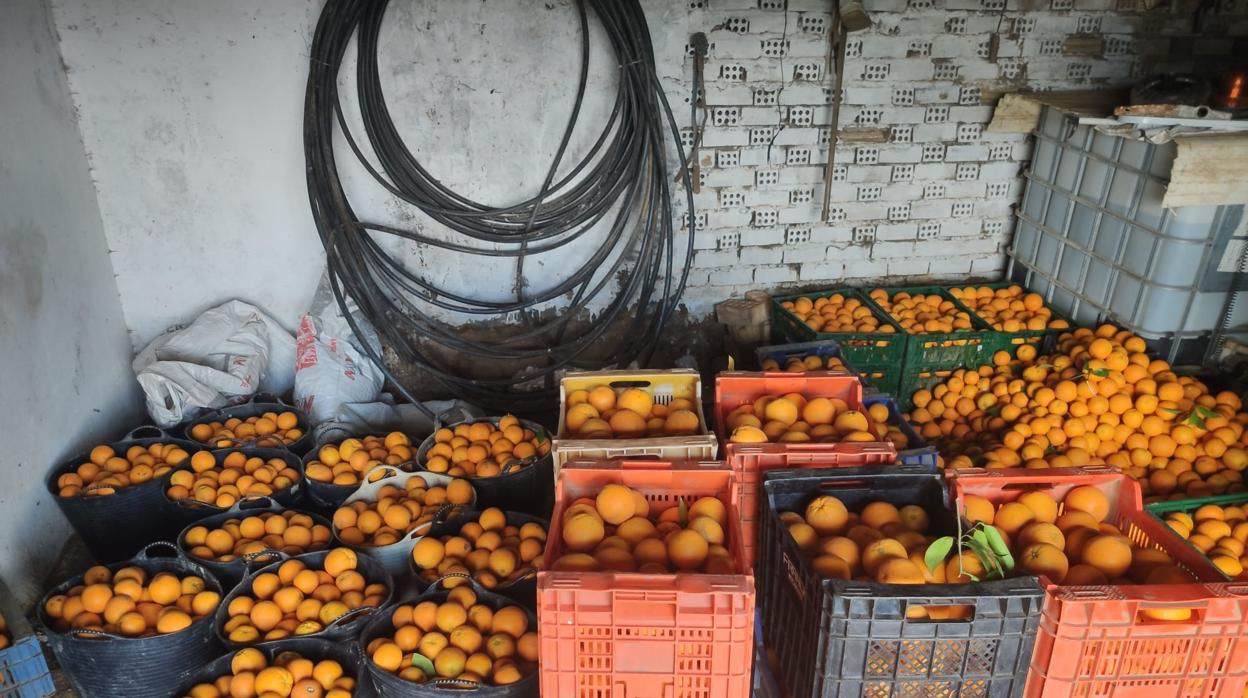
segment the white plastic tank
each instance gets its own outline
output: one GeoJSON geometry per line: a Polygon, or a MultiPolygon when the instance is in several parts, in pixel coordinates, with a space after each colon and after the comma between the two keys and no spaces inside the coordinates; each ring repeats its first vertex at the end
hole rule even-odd
{"type": "MultiPolygon", "coordinates": [[[[1036,143],[1009,255],[1009,277],[1046,296],[1051,303],[1081,324],[1111,321],[1166,346],[1171,359],[1198,360],[1210,333],[1219,326],[1248,232],[1244,206],[1203,206],[1165,209],[1162,205],[1176,151],[1175,144],[1157,144],[1098,132],[1052,106],[1045,106],[1036,133],[1036,143]]],[[[1229,325],[1243,325],[1248,318],[1248,302],[1237,307],[1229,325]]]]}

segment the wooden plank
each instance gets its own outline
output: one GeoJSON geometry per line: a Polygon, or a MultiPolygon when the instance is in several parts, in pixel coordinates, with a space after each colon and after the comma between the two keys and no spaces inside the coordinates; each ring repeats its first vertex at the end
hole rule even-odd
{"type": "Polygon", "coordinates": [[[1100,117],[1112,114],[1113,108],[1127,101],[1127,92],[1120,90],[1075,90],[1069,91],[1007,93],[1002,96],[994,112],[993,118],[986,131],[997,133],[1030,133],[1037,127],[1042,106],[1049,105],[1078,116],[1100,117]]]}
{"type": "Polygon", "coordinates": [[[1163,200],[1163,207],[1248,204],[1248,133],[1227,134],[1179,136],[1175,138],[1177,153],[1171,172],[1169,186],[1163,200]]]}

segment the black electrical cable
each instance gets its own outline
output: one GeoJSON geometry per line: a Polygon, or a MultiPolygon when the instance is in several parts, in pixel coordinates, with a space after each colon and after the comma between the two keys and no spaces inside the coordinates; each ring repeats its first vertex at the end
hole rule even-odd
{"type": "MultiPolygon", "coordinates": [[[[671,135],[683,169],[686,159],[679,146],[679,130],[656,74],[647,21],[637,0],[578,0],[580,70],[573,110],[538,194],[513,206],[495,207],[471,200],[449,188],[421,165],[400,137],[386,103],[378,61],[380,30],[390,0],[327,0],[313,38],[305,106],[304,138],[308,188],[313,217],[326,252],[332,290],[353,330],[362,331],[347,305],[352,301],[400,360],[421,369],[459,397],[493,407],[525,411],[550,407],[550,376],[565,368],[594,369],[649,360],[685,288],[693,253],[694,221],[690,214],[686,240],[679,262],[668,177],[666,137],[671,135]],[[387,252],[378,239],[386,235],[460,254],[516,258],[515,300],[490,300],[447,290],[387,252]],[[340,180],[334,146],[335,125],[367,172],[393,196],[418,208],[448,232],[447,239],[362,220],[352,208],[340,180]],[[557,177],[583,105],[589,70],[589,8],[602,24],[619,67],[617,91],[610,115],[586,155],[557,177]],[[526,258],[560,249],[603,227],[602,240],[584,261],[541,289],[526,289],[523,270],[526,258]],[[461,358],[523,365],[523,382],[547,381],[544,390],[519,391],[514,378],[487,379],[458,375],[421,342],[433,343],[461,358]],[[341,66],[352,37],[358,40],[356,91],[364,131],[377,164],[364,154],[344,115],[337,86],[341,66]],[[468,340],[457,326],[435,316],[437,310],[497,318],[524,317],[526,325],[502,339],[489,342],[468,340]],[[571,299],[554,320],[538,323],[532,318],[540,306],[570,295],[571,299]],[[600,307],[586,330],[574,326],[592,306],[600,307]],[[609,344],[611,349],[592,361],[585,353],[609,344]],[[610,299],[600,298],[614,283],[617,287],[610,299]]],[[[684,177],[687,210],[693,212],[692,188],[684,177]]],[[[387,375],[409,401],[414,397],[387,371],[387,375]]],[[[385,370],[381,355],[367,346],[369,356],[385,370]]]]}

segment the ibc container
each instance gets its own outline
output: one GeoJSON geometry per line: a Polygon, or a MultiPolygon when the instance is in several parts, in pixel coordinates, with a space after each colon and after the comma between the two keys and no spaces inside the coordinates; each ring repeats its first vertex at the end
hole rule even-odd
{"type": "Polygon", "coordinates": [[[723,463],[706,461],[616,461],[609,462],[573,461],[562,468],[556,488],[556,505],[537,585],[542,696],[593,696],[626,695],[632,698],[746,698],[750,695],[755,605],[754,576],[742,562],[744,554],[737,515],[738,495],[734,475],[723,463]],[[563,513],[578,497],[592,497],[610,483],[623,484],[640,492],[656,511],[704,496],[716,496],[727,505],[726,545],[737,563],[737,574],[661,574],[549,571],[564,550],[561,535],[563,513]]]}
{"type": "MultiPolygon", "coordinates": [[[[1166,349],[1168,361],[1199,362],[1207,343],[1207,335],[1220,325],[1240,262],[1241,247],[1229,241],[1232,236],[1243,237],[1246,222],[1243,205],[1164,208],[1162,202],[1178,147],[1174,143],[1156,144],[1102,133],[1053,107],[1042,108],[1031,166],[1025,174],[1026,186],[1013,242],[1008,249],[1007,277],[1043,295],[1047,303],[1082,325],[1110,321],[1166,349]]],[[[1228,325],[1242,325],[1248,312],[1240,306],[1228,325]]]]}
{"type": "Polygon", "coordinates": [[[1114,469],[1093,467],[1080,469],[955,471],[949,480],[960,512],[965,495],[978,495],[996,504],[1013,500],[1030,490],[1046,491],[1060,502],[1073,487],[1088,485],[1105,492],[1110,503],[1108,519],[1138,546],[1161,549],[1198,581],[1188,584],[1120,584],[1075,587],[1058,585],[1042,575],[1045,597],[1025,694],[1026,698],[1064,698],[1068,696],[1102,696],[1116,698],[1240,698],[1248,678],[1248,584],[1228,583],[1208,560],[1144,512],[1139,484],[1114,469]],[[1190,619],[1161,620],[1148,614],[1164,611],[1190,611],[1190,619]]]}

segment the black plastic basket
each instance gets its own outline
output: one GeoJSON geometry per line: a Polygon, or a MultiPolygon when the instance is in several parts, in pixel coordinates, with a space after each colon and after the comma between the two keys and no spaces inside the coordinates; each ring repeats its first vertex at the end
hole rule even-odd
{"type": "MultiPolygon", "coordinates": [[[[104,563],[126,560],[154,541],[174,538],[180,528],[173,516],[165,495],[171,473],[138,485],[117,489],[112,495],[59,497],[58,478],[89,460],[89,453],[83,453],[56,465],[46,477],[45,484],[54,499],[95,560],[104,563]]],[[[135,429],[119,440],[106,444],[121,454],[134,445],[149,446],[153,444],[174,444],[192,454],[205,448],[193,442],[173,438],[155,426],[143,426],[135,429]]],[[[189,466],[189,460],[174,470],[189,466]]]]}
{"type": "MultiPolygon", "coordinates": [[[[521,577],[508,584],[501,584],[490,591],[520,603],[526,607],[536,608],[536,584],[537,570],[533,569],[531,573],[521,577]]],[[[456,535],[466,523],[479,521],[481,511],[468,511],[460,515],[435,524],[426,536],[433,537],[456,535]]],[[[538,523],[549,534],[549,520],[517,512],[504,511],[508,525],[520,526],[526,523],[538,523]]],[[[415,565],[414,560],[409,557],[410,573],[417,589],[424,589],[428,586],[419,576],[420,571],[415,565]]]]}
{"type": "MultiPolygon", "coordinates": [[[[230,519],[257,515],[269,512],[278,513],[289,510],[269,498],[244,499],[228,510],[190,523],[181,531],[176,540],[179,552],[211,571],[218,579],[227,591],[232,589],[242,580],[248,568],[257,568],[268,565],[277,557],[276,553],[263,553],[253,556],[250,560],[238,559],[228,562],[201,559],[190,554],[189,547],[185,542],[187,533],[193,527],[204,526],[210,529],[217,528],[230,519]]],[[[326,545],[326,549],[336,546],[331,522],[318,514],[299,510],[294,511],[310,516],[316,524],[325,525],[331,532],[331,539],[326,545]]]]}
{"type": "MultiPolygon", "coordinates": [[[[549,503],[553,501],[553,459],[551,453],[536,457],[517,472],[490,477],[480,477],[468,478],[478,494],[478,507],[495,506],[506,510],[537,515],[548,515],[549,503]]],[[[427,453],[436,442],[432,433],[420,445],[416,455],[417,466],[423,471],[427,453]]],[[[522,427],[532,431],[542,439],[550,441],[550,434],[542,425],[526,420],[519,420],[522,427]]],[[[462,421],[444,427],[454,429],[457,425],[488,421],[497,427],[500,417],[492,417],[462,421]]]]}
{"type": "MultiPolygon", "coordinates": [[[[52,621],[44,610],[48,599],[82,583],[84,578],[80,575],[52,589],[38,605],[38,621],[44,626],[48,644],[57,658],[59,665],[79,695],[94,698],[168,698],[173,687],[183,685],[191,675],[220,654],[223,648],[213,633],[213,615],[198,619],[187,629],[174,633],[142,638],[130,638],[94,631],[68,631],[63,633],[52,630],[52,621]]],[[[209,571],[179,555],[171,557],[149,556],[148,551],[155,546],[165,547],[177,553],[173,543],[159,542],[148,546],[130,561],[108,565],[112,572],[126,566],[136,566],[151,574],[168,571],[183,575],[197,575],[204,579],[206,590],[221,593],[221,586],[209,571]]]]}
{"type": "MultiPolygon", "coordinates": [[[[395,592],[394,581],[379,562],[366,556],[357,555],[357,569],[364,577],[367,584],[384,583],[388,590],[385,600],[377,607],[365,606],[352,609],[316,633],[304,635],[300,637],[340,641],[345,641],[356,637],[372,615],[389,604],[395,592]]],[[[281,555],[281,559],[256,570],[250,570],[236,586],[223,599],[213,620],[212,626],[221,642],[228,648],[255,647],[265,649],[284,640],[263,640],[245,645],[230,641],[223,629],[229,619],[228,608],[233,600],[242,595],[251,595],[251,582],[255,576],[268,572],[275,574],[282,563],[289,559],[301,560],[309,569],[322,569],[324,561],[330,550],[326,550],[294,556],[281,555]]]]}
{"type": "MultiPolygon", "coordinates": [[[[319,449],[313,449],[301,459],[301,471],[304,479],[307,505],[326,516],[332,516],[333,512],[365,482],[363,473],[360,477],[361,482],[353,485],[339,485],[313,480],[306,477],[306,473],[308,464],[318,459],[319,449]]],[[[416,468],[415,461],[385,466],[404,472],[414,472],[416,468]]],[[[362,434],[355,436],[342,438],[362,438],[372,434],[362,434]]]]}
{"type": "MultiPolygon", "coordinates": [[[[364,665],[379,695],[407,698],[444,698],[455,695],[463,695],[475,698],[539,698],[539,670],[534,672],[516,683],[503,686],[482,685],[472,682],[453,679],[435,679],[420,683],[410,682],[377,666],[368,656],[365,649],[364,665]]],[[[392,618],[394,608],[399,605],[419,603],[425,601],[445,602],[450,592],[436,582],[425,592],[387,607],[365,626],[359,636],[359,647],[366,648],[375,638],[393,635],[394,629],[392,618]]],[[[486,605],[495,611],[507,605],[517,605],[527,613],[530,630],[536,630],[538,622],[534,607],[486,590],[470,580],[464,583],[470,585],[476,594],[478,602],[486,605]]]]}
{"type": "MultiPolygon", "coordinates": [[[[225,421],[232,418],[244,419],[270,412],[294,412],[298,420],[297,426],[303,433],[299,439],[284,447],[302,458],[314,444],[311,421],[306,413],[275,396],[267,394],[255,394],[247,402],[207,412],[184,425],[181,429],[185,439],[199,444],[205,448],[217,449],[217,445],[195,441],[190,432],[196,425],[225,421]]],[[[239,441],[236,446],[254,447],[254,441],[239,441]]]]}
{"type": "MultiPolygon", "coordinates": [[[[354,698],[370,698],[376,695],[365,669],[363,655],[358,645],[313,638],[299,637],[275,641],[260,648],[271,665],[275,658],[283,652],[292,651],[314,662],[327,659],[337,661],[344,669],[343,675],[355,678],[357,686],[353,693],[354,698]]],[[[200,684],[212,684],[217,678],[232,674],[231,661],[238,650],[233,650],[219,657],[200,669],[173,694],[174,698],[189,695],[191,689],[200,684]]]]}
{"type": "Polygon", "coordinates": [[[1032,656],[1044,593],[1034,576],[977,583],[908,585],[826,579],[815,573],[778,517],[781,511],[802,511],[810,500],[825,493],[837,496],[853,511],[872,501],[920,505],[928,512],[934,534],[956,534],[956,523],[942,476],[914,466],[900,466],[888,472],[870,468],[773,471],[765,474],[758,579],[766,645],[777,651],[782,679],[793,698],[928,695],[1007,697],[1021,695],[1032,656]],[[910,607],[959,606],[971,608],[970,619],[939,621],[907,618],[910,607]]]}
{"type": "MultiPolygon", "coordinates": [[[[275,492],[267,498],[283,507],[294,508],[303,502],[306,488],[302,459],[287,449],[260,448],[228,448],[211,451],[219,463],[227,454],[237,451],[243,453],[247,458],[258,457],[267,460],[278,457],[298,473],[298,477],[290,487],[275,492]]],[[[168,517],[176,525],[179,532],[190,524],[231,510],[189,498],[176,501],[164,495],[163,505],[168,511],[168,517]]]]}

